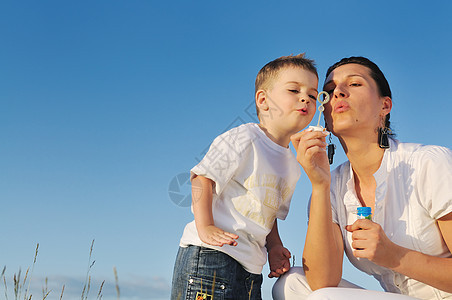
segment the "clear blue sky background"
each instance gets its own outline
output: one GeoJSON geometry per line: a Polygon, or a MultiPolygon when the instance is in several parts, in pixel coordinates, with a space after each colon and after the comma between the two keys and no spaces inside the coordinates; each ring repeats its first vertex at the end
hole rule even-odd
{"type": "MultiPolygon", "coordinates": [[[[5,266],[10,294],[12,275],[32,265],[36,244],[40,245],[31,285],[34,298],[39,296],[46,277],[51,293],[47,299],[59,299],[62,285],[66,285],[63,299],[79,299],[87,269],[91,241],[95,239],[92,257],[96,261],[91,270],[92,280],[90,298],[95,299],[100,283],[105,280],[104,299],[115,298],[113,267],[117,267],[122,299],[168,299],[173,265],[183,227],[193,218],[190,209],[174,202],[169,193],[173,178],[190,170],[216,136],[232,126],[255,120],[252,104],[255,74],[264,64],[279,56],[304,52],[316,61],[322,82],[327,67],[344,56],[361,55],[373,59],[386,74],[393,91],[392,124],[400,140],[452,147],[450,128],[452,98],[450,93],[452,61],[452,5],[450,1],[268,1],[56,1],[1,1],[0,6],[0,218],[1,222],[0,267],[5,266]]],[[[299,265],[306,227],[306,204],[311,191],[309,183],[303,174],[297,187],[287,221],[280,222],[280,234],[299,265]]],[[[368,288],[380,289],[377,283],[366,275],[347,267],[343,276],[368,288]]],[[[270,290],[274,280],[265,279],[263,289],[264,299],[271,299],[270,290]]],[[[182,184],[179,193],[182,198],[189,193],[189,184],[182,184]]],[[[345,161],[345,155],[338,153],[335,164],[345,161]]]]}

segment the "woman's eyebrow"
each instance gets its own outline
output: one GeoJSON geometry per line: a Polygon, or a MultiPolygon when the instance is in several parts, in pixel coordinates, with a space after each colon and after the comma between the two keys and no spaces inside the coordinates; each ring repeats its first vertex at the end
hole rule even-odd
{"type": "Polygon", "coordinates": [[[348,78],[353,77],[360,77],[365,79],[365,77],[363,75],[359,74],[351,74],[347,76],[348,78]]]}
{"type": "Polygon", "coordinates": [[[330,80],[326,82],[325,81],[324,86],[325,86],[333,82],[333,80],[330,80]]]}
{"type": "MultiPolygon", "coordinates": [[[[346,76],[347,79],[353,77],[360,77],[364,79],[366,79],[363,75],[359,74],[350,74],[346,76]]],[[[334,80],[330,80],[326,82],[325,81],[324,86],[325,86],[329,84],[334,82],[334,80]]]]}

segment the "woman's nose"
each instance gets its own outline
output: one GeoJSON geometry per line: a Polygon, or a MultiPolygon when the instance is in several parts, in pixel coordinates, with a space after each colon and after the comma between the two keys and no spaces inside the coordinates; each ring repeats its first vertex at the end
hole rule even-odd
{"type": "Polygon", "coordinates": [[[347,97],[348,95],[348,93],[347,88],[343,85],[338,84],[338,85],[335,86],[333,92],[333,96],[334,98],[338,98],[347,97]]]}
{"type": "Polygon", "coordinates": [[[346,90],[339,86],[336,86],[333,92],[333,96],[336,98],[342,97],[346,97],[347,93],[346,90]]]}

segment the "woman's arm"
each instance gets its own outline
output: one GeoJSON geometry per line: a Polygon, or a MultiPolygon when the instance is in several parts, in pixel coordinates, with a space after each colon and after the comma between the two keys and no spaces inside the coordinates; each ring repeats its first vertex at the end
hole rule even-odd
{"type": "MultiPolygon", "coordinates": [[[[352,232],[354,256],[366,258],[377,264],[388,268],[446,292],[452,293],[452,258],[444,258],[432,256],[426,254],[402,247],[389,240],[383,231],[380,225],[369,220],[358,220],[352,226],[347,226],[347,230],[352,232]]],[[[444,240],[450,251],[452,250],[452,213],[450,213],[437,221],[444,240]]]]}
{"type": "Polygon", "coordinates": [[[303,254],[303,267],[309,284],[312,290],[314,290],[325,287],[334,287],[338,285],[342,276],[342,266],[344,249],[341,231],[338,225],[332,222],[330,198],[329,197],[329,188],[324,190],[318,187],[313,187],[309,217],[309,221],[305,243],[303,254]]]}
{"type": "Polygon", "coordinates": [[[332,222],[332,209],[330,199],[330,184],[331,176],[326,151],[325,134],[321,132],[304,131],[293,136],[291,140],[297,152],[297,159],[307,174],[311,182],[312,190],[308,229],[303,254],[303,265],[306,276],[312,290],[327,287],[337,286],[341,280],[342,272],[342,265],[344,248],[342,240],[342,235],[339,226],[332,222]]]}

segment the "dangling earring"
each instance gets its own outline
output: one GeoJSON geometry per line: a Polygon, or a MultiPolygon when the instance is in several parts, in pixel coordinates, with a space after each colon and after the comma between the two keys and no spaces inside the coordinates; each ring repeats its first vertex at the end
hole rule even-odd
{"type": "Polygon", "coordinates": [[[336,147],[332,142],[331,134],[330,132],[329,139],[329,143],[327,147],[327,153],[330,166],[332,163],[333,165],[333,158],[335,153],[335,149],[336,147]]]}
{"type": "MultiPolygon", "coordinates": [[[[327,154],[330,166],[332,163],[333,165],[333,158],[335,153],[335,149],[336,147],[332,142],[332,136],[331,138],[332,133],[330,131],[329,138],[329,143],[327,147],[327,154]]],[[[328,127],[325,119],[325,128],[329,128],[328,127]]]]}
{"type": "Polygon", "coordinates": [[[385,149],[389,148],[389,143],[388,134],[391,134],[391,130],[387,127],[382,127],[384,128],[379,128],[378,133],[378,137],[379,147],[383,149],[385,149]]]}

